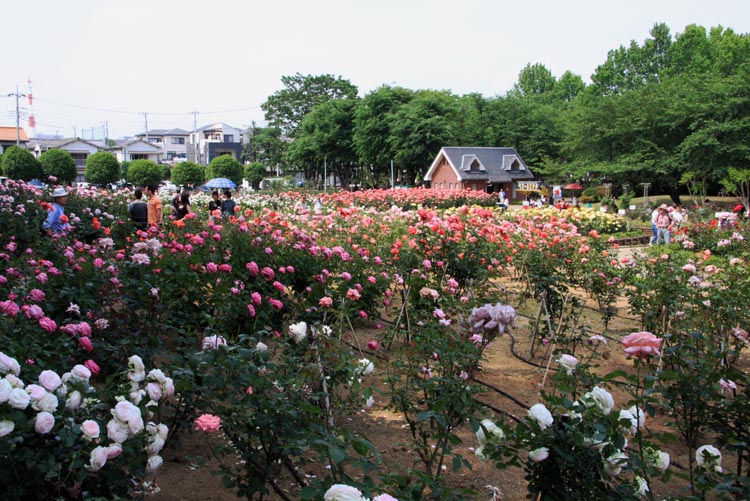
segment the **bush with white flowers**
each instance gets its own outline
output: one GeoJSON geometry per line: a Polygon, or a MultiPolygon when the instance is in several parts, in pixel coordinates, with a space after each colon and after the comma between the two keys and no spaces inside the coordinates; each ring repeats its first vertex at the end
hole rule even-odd
{"type": "Polygon", "coordinates": [[[168,435],[168,426],[153,421],[160,402],[174,395],[174,383],[157,368],[146,374],[142,360],[136,356],[131,357],[126,381],[121,385],[99,389],[92,386],[90,369],[79,364],[61,376],[51,370],[43,370],[35,382],[21,380],[21,368],[15,359],[0,352],[0,475],[0,484],[4,485],[3,499],[38,499],[54,497],[77,497],[81,495],[116,497],[131,496],[144,491],[151,485],[148,481],[163,463],[160,454],[168,435]]]}

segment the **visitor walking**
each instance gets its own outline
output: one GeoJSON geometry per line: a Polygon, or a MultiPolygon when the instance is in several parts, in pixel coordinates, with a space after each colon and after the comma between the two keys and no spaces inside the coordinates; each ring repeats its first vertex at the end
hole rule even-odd
{"type": "Polygon", "coordinates": [[[656,243],[658,246],[661,242],[665,244],[671,244],[671,239],[670,228],[672,224],[672,219],[668,211],[668,205],[663,204],[658,207],[658,213],[655,219],[655,222],[657,230],[657,236],[656,243]]]}
{"type": "Polygon", "coordinates": [[[133,195],[133,200],[127,205],[127,211],[136,230],[146,230],[148,222],[148,207],[146,202],[142,200],[142,190],[136,189],[133,195]]]}
{"type": "Polygon", "coordinates": [[[658,230],[656,224],[656,218],[659,213],[659,208],[655,207],[651,214],[651,226],[653,234],[649,242],[649,247],[655,244],[657,240],[658,234],[658,230]]]}
{"type": "Polygon", "coordinates": [[[186,191],[181,193],[180,198],[176,207],[175,214],[175,220],[180,220],[184,218],[191,212],[190,201],[189,195],[186,191]]]}
{"type": "Polygon", "coordinates": [[[67,217],[64,213],[64,207],[67,201],[68,191],[63,187],[57,187],[51,195],[54,201],[52,205],[52,209],[48,214],[45,220],[42,224],[42,228],[48,235],[61,234],[68,230],[67,217]]]}
{"type": "Polygon", "coordinates": [[[144,191],[149,198],[147,204],[148,225],[158,227],[161,225],[163,216],[163,209],[162,202],[157,193],[158,191],[158,187],[152,184],[144,187],[144,191]]]}

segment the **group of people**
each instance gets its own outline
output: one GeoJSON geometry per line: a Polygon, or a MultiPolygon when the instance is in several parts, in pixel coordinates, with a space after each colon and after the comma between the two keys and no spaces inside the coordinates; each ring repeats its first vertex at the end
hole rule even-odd
{"type": "Polygon", "coordinates": [[[666,204],[662,204],[653,210],[651,217],[653,235],[650,240],[649,245],[651,246],[655,244],[659,245],[660,243],[667,244],[671,244],[671,233],[678,229],[683,222],[685,218],[679,205],[672,207],[666,204]]]}
{"type": "MultiPolygon", "coordinates": [[[[133,191],[133,198],[127,207],[127,212],[136,230],[145,230],[152,226],[159,226],[163,219],[163,204],[158,194],[158,185],[148,185],[133,191]]],[[[69,229],[67,216],[65,216],[65,206],[67,202],[68,192],[65,187],[57,187],[51,194],[53,201],[51,208],[42,224],[42,232],[48,235],[63,234],[69,229]]],[[[236,203],[232,198],[231,190],[225,190],[223,194],[224,200],[220,202],[218,191],[212,191],[212,199],[209,205],[209,211],[211,222],[217,217],[234,215],[236,203]]],[[[192,212],[189,191],[183,190],[172,199],[172,212],[175,220],[181,220],[192,212]]]]}

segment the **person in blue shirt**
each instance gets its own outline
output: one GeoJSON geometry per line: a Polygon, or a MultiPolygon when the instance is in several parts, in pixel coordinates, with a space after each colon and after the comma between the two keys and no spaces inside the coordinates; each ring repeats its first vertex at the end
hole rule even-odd
{"type": "Polygon", "coordinates": [[[234,200],[232,200],[232,196],[231,191],[227,189],[223,193],[225,199],[222,203],[221,209],[222,211],[222,215],[228,217],[234,215],[235,211],[236,204],[234,200]]]}
{"type": "Polygon", "coordinates": [[[45,221],[43,222],[42,227],[48,235],[64,233],[69,227],[67,223],[67,218],[64,213],[64,207],[67,201],[68,191],[62,187],[58,187],[53,191],[52,195],[54,202],[52,205],[53,209],[49,212],[45,221]]]}

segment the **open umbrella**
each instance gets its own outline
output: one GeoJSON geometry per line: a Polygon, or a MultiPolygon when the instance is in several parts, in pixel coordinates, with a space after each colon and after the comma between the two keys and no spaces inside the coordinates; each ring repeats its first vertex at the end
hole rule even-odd
{"type": "Polygon", "coordinates": [[[236,184],[232,180],[225,178],[214,178],[207,182],[205,186],[209,188],[222,189],[232,189],[236,188],[236,184]]]}
{"type": "Polygon", "coordinates": [[[570,190],[583,190],[584,188],[583,186],[577,183],[571,183],[564,186],[563,185],[563,189],[570,190]]]}

